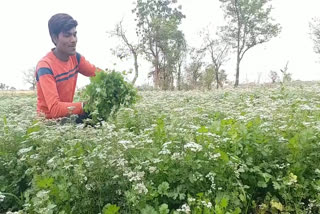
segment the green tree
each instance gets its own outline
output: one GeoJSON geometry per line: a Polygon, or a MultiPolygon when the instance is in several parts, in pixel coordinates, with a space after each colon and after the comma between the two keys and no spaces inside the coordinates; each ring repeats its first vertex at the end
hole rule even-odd
{"type": "Polygon", "coordinates": [[[181,53],[186,45],[184,34],[178,28],[184,16],[181,11],[181,6],[174,7],[177,2],[176,0],[137,0],[136,8],[132,11],[136,14],[137,20],[137,33],[143,45],[142,48],[147,60],[151,62],[154,68],[151,74],[153,76],[154,86],[161,89],[167,89],[173,87],[173,74],[177,65],[181,60],[181,53]]]}
{"type": "Polygon", "coordinates": [[[182,66],[185,59],[186,58],[187,50],[186,46],[185,45],[185,49],[183,49],[180,53],[178,57],[178,61],[176,66],[177,80],[177,88],[178,90],[182,90],[183,79],[182,66]]]}
{"type": "Polygon", "coordinates": [[[204,65],[205,64],[203,60],[205,53],[206,52],[202,49],[199,50],[195,48],[191,48],[189,51],[190,61],[186,67],[185,70],[187,78],[188,85],[192,86],[191,87],[191,89],[195,89],[199,87],[199,85],[201,82],[202,74],[202,70],[201,70],[204,65]]]}
{"type": "Polygon", "coordinates": [[[206,67],[204,72],[201,76],[202,81],[201,81],[205,89],[210,90],[211,90],[213,82],[215,81],[215,75],[217,72],[216,73],[214,66],[212,65],[210,65],[206,67]]]}
{"type": "Polygon", "coordinates": [[[230,42],[233,48],[236,49],[236,73],[235,88],[239,85],[240,64],[246,52],[257,45],[267,42],[272,38],[277,36],[280,32],[281,28],[279,24],[272,22],[274,21],[271,17],[272,6],[268,3],[272,0],[220,0],[220,1],[225,12],[225,18],[228,22],[227,26],[222,27],[225,39],[230,42]]]}
{"type": "Polygon", "coordinates": [[[314,49],[315,53],[320,54],[320,18],[314,18],[310,24],[311,33],[311,37],[314,42],[314,49]]]}

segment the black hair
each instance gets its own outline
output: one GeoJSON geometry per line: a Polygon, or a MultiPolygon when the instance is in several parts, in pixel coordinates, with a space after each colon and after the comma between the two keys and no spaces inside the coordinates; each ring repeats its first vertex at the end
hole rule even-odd
{"type": "Polygon", "coordinates": [[[48,22],[49,32],[53,43],[56,45],[53,40],[53,36],[58,36],[60,32],[66,32],[75,27],[78,25],[77,21],[73,19],[70,15],[63,13],[60,13],[53,15],[49,20],[48,22]]]}

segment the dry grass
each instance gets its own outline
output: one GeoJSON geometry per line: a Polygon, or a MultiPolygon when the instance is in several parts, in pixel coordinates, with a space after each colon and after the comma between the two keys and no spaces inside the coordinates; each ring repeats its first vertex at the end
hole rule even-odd
{"type": "Polygon", "coordinates": [[[0,90],[0,95],[35,95],[36,93],[36,91],[28,90],[0,90]]]}

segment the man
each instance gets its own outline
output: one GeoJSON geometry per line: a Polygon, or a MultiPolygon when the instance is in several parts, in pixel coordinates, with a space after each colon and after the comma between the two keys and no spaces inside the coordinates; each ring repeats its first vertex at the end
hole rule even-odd
{"type": "Polygon", "coordinates": [[[48,23],[49,31],[51,39],[55,46],[51,51],[38,62],[35,73],[37,84],[37,112],[40,114],[44,114],[47,119],[69,116],[71,114],[77,114],[83,116],[85,113],[83,109],[83,103],[79,102],[73,102],[75,92],[78,73],[82,74],[89,77],[94,76],[97,69],[94,65],[90,64],[83,56],[76,52],[77,36],[77,32],[76,28],[78,23],[68,14],[59,13],[51,17],[48,23]]]}

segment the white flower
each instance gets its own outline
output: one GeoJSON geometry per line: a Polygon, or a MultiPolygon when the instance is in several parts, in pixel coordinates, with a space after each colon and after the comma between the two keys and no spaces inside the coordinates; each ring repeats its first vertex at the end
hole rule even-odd
{"type": "Polygon", "coordinates": [[[202,146],[194,142],[190,142],[185,145],[184,146],[185,149],[190,149],[192,151],[197,152],[202,150],[202,146]]]}
{"type": "Polygon", "coordinates": [[[309,105],[305,104],[300,106],[301,110],[313,110],[309,105]]]}
{"type": "Polygon", "coordinates": [[[91,189],[92,191],[93,187],[91,184],[87,184],[86,183],[85,188],[90,191],[91,189]]]}
{"type": "Polygon", "coordinates": [[[188,213],[192,212],[191,211],[191,210],[189,206],[187,205],[189,204],[183,204],[181,208],[176,210],[179,212],[188,213]]]}
{"type": "Polygon", "coordinates": [[[212,203],[211,202],[201,201],[202,204],[208,208],[211,208],[212,207],[212,203]]]}
{"type": "Polygon", "coordinates": [[[149,167],[149,172],[152,173],[156,171],[158,169],[155,167],[149,167]]]}
{"type": "Polygon", "coordinates": [[[211,153],[210,155],[210,159],[214,159],[215,160],[219,158],[220,156],[221,158],[221,154],[219,152],[217,153],[212,155],[211,153]]]}
{"type": "Polygon", "coordinates": [[[120,140],[118,143],[124,146],[125,149],[127,149],[129,144],[131,143],[131,141],[125,140],[120,140]]]}
{"type": "Polygon", "coordinates": [[[162,150],[157,154],[162,155],[171,154],[171,153],[168,149],[164,149],[162,150]]]}
{"type": "Polygon", "coordinates": [[[154,159],[153,158],[153,163],[157,163],[162,162],[162,160],[158,158],[154,159]]]}
{"type": "Polygon", "coordinates": [[[188,197],[188,202],[191,203],[196,201],[196,199],[191,197],[189,199],[188,197]]]}
{"type": "Polygon", "coordinates": [[[21,155],[28,152],[32,150],[33,147],[32,146],[30,147],[21,149],[18,151],[18,155],[21,155]]]}
{"type": "Polygon", "coordinates": [[[143,183],[139,183],[134,186],[134,190],[137,190],[139,194],[147,194],[148,192],[148,190],[143,183]]]}
{"type": "Polygon", "coordinates": [[[5,198],[5,195],[1,194],[1,191],[0,194],[0,202],[3,202],[5,198]]]}

